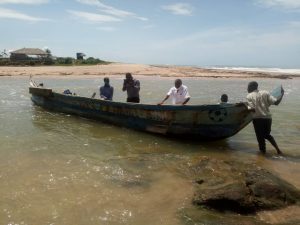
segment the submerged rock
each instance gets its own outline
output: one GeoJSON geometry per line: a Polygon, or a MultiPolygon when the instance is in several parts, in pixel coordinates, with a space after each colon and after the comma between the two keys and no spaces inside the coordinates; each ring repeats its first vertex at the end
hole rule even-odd
{"type": "Polygon", "coordinates": [[[190,167],[190,172],[195,181],[196,191],[192,202],[197,205],[204,206],[221,211],[231,211],[243,214],[247,214],[254,213],[261,210],[270,210],[282,208],[294,204],[298,202],[300,198],[300,192],[295,187],[266,170],[253,165],[228,162],[206,158],[202,158],[197,164],[190,167]]]}

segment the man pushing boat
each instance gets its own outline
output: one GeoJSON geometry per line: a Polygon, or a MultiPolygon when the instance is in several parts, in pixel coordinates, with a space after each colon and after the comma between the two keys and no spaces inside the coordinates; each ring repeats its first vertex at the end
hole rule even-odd
{"type": "Polygon", "coordinates": [[[253,115],[253,124],[257,139],[259,146],[259,150],[264,154],[266,153],[266,149],[265,138],[273,145],[276,150],[278,154],[283,154],[282,153],[277,144],[274,138],[271,134],[272,118],[269,108],[272,105],[277,105],[281,102],[284,92],[284,91],[281,87],[281,94],[277,99],[273,96],[267,91],[258,91],[258,83],[255,81],[253,81],[248,84],[248,93],[247,98],[249,109],[255,111],[253,115]]]}

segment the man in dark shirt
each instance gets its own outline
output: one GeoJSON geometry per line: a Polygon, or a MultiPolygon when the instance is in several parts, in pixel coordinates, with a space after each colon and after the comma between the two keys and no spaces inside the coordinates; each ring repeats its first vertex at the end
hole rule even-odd
{"type": "Polygon", "coordinates": [[[109,83],[109,79],[110,78],[106,77],[104,79],[104,86],[100,87],[100,96],[102,99],[112,101],[114,89],[109,83]]]}
{"type": "Polygon", "coordinates": [[[226,94],[222,94],[220,100],[221,100],[221,104],[227,104],[228,102],[228,95],[226,94]]]}
{"type": "Polygon", "coordinates": [[[140,89],[140,84],[139,80],[137,80],[133,78],[131,73],[126,73],[126,79],[124,79],[123,87],[122,89],[123,91],[127,91],[127,102],[130,102],[139,103],[140,101],[139,93],[140,89]]]}

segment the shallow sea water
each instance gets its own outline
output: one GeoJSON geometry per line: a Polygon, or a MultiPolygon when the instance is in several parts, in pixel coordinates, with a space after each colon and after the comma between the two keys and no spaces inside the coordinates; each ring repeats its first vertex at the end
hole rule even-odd
{"type": "MultiPolygon", "coordinates": [[[[262,156],[258,153],[255,135],[251,124],[233,137],[218,142],[194,142],[172,139],[118,127],[92,120],[60,113],[49,112],[32,104],[28,90],[28,77],[0,77],[0,224],[129,224],[133,225],[146,224],[182,225],[187,224],[238,224],[261,224],[263,218],[268,222],[268,216],[244,216],[212,212],[192,206],[193,184],[184,174],[184,166],[194,162],[200,156],[250,163],[254,163],[270,170],[300,189],[300,154],[299,149],[300,119],[299,110],[300,80],[258,79],[261,89],[272,90],[277,84],[282,84],[287,92],[283,101],[278,107],[272,107],[273,117],[273,134],[282,150],[286,154],[283,158],[277,156],[271,146],[267,145],[267,157],[262,156]]],[[[192,99],[190,104],[206,104],[218,102],[221,94],[228,93],[230,102],[239,102],[245,100],[248,79],[195,79],[187,78],[183,81],[189,88],[192,99]]],[[[58,91],[62,91],[67,88],[79,95],[90,96],[102,82],[102,77],[81,78],[77,77],[37,77],[36,80],[58,91]]],[[[156,103],[162,100],[168,90],[173,84],[173,79],[156,77],[140,77],[141,85],[141,99],[143,103],[156,103]]],[[[111,77],[111,82],[115,89],[114,101],[125,101],[125,95],[121,90],[123,77],[111,77]]]]}

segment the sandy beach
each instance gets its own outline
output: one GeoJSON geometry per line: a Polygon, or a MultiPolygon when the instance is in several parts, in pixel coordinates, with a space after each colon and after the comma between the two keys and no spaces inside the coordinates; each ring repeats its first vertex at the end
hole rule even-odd
{"type": "Polygon", "coordinates": [[[300,74],[295,74],[276,72],[247,71],[238,70],[216,69],[210,69],[188,66],[166,66],[148,65],[136,64],[114,63],[106,65],[78,66],[51,66],[21,67],[6,66],[0,67],[0,76],[27,76],[31,75],[36,76],[70,76],[68,75],[77,76],[93,75],[100,76],[105,76],[122,75],[130,71],[134,75],[152,76],[171,77],[192,77],[229,78],[267,78],[290,79],[300,77],[300,74]]]}

